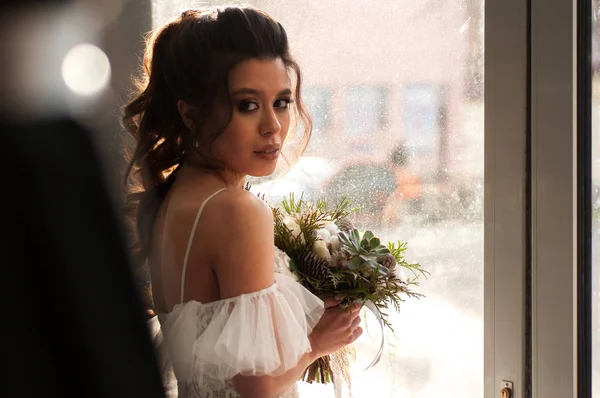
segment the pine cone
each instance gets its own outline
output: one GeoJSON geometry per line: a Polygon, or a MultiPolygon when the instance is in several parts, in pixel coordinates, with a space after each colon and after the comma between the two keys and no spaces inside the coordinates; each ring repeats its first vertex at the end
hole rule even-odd
{"type": "Polygon", "coordinates": [[[310,251],[300,257],[297,265],[299,270],[303,273],[312,278],[323,281],[328,280],[332,278],[332,273],[326,260],[323,259],[317,256],[310,251]]]}
{"type": "Polygon", "coordinates": [[[378,258],[377,262],[386,268],[391,271],[395,269],[396,263],[396,259],[392,255],[388,253],[378,258]]]}
{"type": "Polygon", "coordinates": [[[346,218],[344,218],[336,222],[336,224],[340,230],[345,232],[352,231],[354,228],[353,223],[352,225],[351,221],[346,218]]]}

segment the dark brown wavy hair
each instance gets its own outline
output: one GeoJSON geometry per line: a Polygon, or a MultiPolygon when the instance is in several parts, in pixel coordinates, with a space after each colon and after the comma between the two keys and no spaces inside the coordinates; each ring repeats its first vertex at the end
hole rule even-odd
{"type": "Polygon", "coordinates": [[[230,122],[233,109],[229,95],[228,78],[231,68],[248,59],[282,59],[295,82],[293,118],[304,129],[298,147],[298,155],[304,151],[311,135],[311,120],[303,107],[300,94],[302,78],[299,66],[290,55],[287,35],[282,25],[263,11],[249,7],[229,7],[185,11],[177,18],[152,32],[148,35],[141,76],[136,81],[137,90],[133,99],[124,106],[122,121],[131,141],[126,147],[126,154],[129,164],[124,177],[124,187],[126,194],[126,217],[130,228],[131,246],[134,265],[143,266],[149,254],[153,227],[157,212],[175,179],[180,165],[184,162],[206,169],[218,171],[225,166],[212,154],[212,144],[230,122]],[[190,129],[184,124],[177,107],[178,100],[182,100],[194,107],[193,124],[190,129]]]}

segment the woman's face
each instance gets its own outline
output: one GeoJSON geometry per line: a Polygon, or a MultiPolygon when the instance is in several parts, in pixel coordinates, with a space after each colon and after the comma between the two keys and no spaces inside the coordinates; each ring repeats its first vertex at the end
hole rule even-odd
{"type": "Polygon", "coordinates": [[[258,177],[272,174],[275,168],[290,126],[290,104],[292,100],[291,83],[285,65],[281,59],[252,59],[243,62],[232,69],[229,75],[229,92],[233,109],[230,123],[213,144],[213,152],[232,172],[258,177]]]}

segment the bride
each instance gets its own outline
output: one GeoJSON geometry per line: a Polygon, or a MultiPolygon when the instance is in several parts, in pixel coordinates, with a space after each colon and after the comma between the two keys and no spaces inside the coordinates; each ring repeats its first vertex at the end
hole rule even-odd
{"type": "Polygon", "coordinates": [[[357,307],[345,312],[333,301],[324,302],[299,285],[283,267],[276,268],[272,211],[264,202],[243,188],[246,176],[266,176],[273,173],[294,117],[303,121],[305,145],[310,137],[310,121],[302,106],[300,69],[290,55],[286,33],[281,25],[264,12],[250,7],[227,7],[185,11],[179,17],[156,30],[148,40],[139,92],[124,108],[124,126],[136,143],[127,174],[129,216],[134,227],[136,263],[148,263],[151,275],[153,299],[164,341],[160,345],[168,357],[176,378],[179,397],[298,397],[295,385],[304,370],[318,357],[331,354],[353,342],[362,334],[357,307]]]}

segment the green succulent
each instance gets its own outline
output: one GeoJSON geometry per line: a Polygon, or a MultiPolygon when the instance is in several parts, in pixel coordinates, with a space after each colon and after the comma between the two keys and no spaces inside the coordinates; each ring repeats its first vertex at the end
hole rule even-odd
{"type": "Polygon", "coordinates": [[[347,264],[350,269],[357,269],[365,265],[373,269],[377,270],[384,275],[388,273],[387,269],[379,264],[377,259],[391,252],[385,245],[382,245],[380,239],[375,236],[372,232],[368,230],[363,233],[355,228],[347,232],[339,232],[338,234],[341,244],[342,249],[351,257],[347,264]]]}

